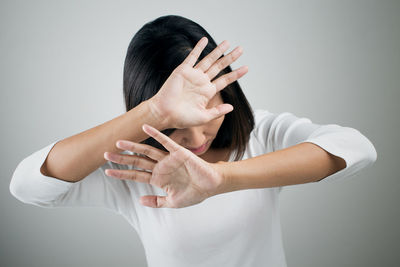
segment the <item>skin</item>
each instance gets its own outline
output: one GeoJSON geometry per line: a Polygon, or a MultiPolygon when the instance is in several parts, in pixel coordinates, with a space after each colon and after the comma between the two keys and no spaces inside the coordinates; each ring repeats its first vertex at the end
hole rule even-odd
{"type": "Polygon", "coordinates": [[[215,137],[224,119],[224,115],[234,109],[231,105],[223,103],[219,93],[227,85],[243,76],[247,71],[247,67],[242,67],[211,82],[220,71],[239,57],[242,51],[237,48],[228,55],[218,59],[227,48],[227,42],[223,42],[195,66],[194,65],[206,43],[203,37],[181,65],[177,67],[158,92],[148,103],[148,108],[158,124],[153,127],[145,123],[142,127],[143,132],[152,137],[164,146],[168,152],[143,144],[126,140],[119,140],[115,143],[117,148],[134,152],[141,155],[129,155],[112,152],[104,152],[104,158],[115,163],[135,166],[142,170],[130,170],[106,169],[105,174],[118,179],[132,180],[157,186],[166,192],[168,196],[141,196],[140,201],[142,205],[154,208],[181,208],[197,204],[215,195],[242,189],[261,188],[305,183],[318,181],[346,167],[344,160],[329,153],[313,143],[301,143],[288,148],[237,162],[226,162],[228,154],[226,150],[214,150],[209,148],[211,142],[215,137]],[[205,151],[196,154],[188,149],[198,147],[210,140],[205,151]],[[167,128],[178,128],[169,137],[160,132],[167,128]]]}
{"type": "MultiPolygon", "coordinates": [[[[227,161],[229,156],[229,150],[225,149],[210,149],[211,143],[215,138],[224,120],[225,115],[210,121],[207,123],[197,126],[182,129],[178,129],[168,136],[173,141],[191,151],[198,156],[208,162],[227,161]],[[192,150],[200,147],[204,144],[207,144],[204,151],[197,152],[192,150]]],[[[215,107],[224,103],[220,94],[221,93],[217,93],[209,102],[207,107],[210,108],[215,107]]]]}
{"type": "Polygon", "coordinates": [[[344,160],[329,153],[315,144],[309,143],[303,143],[281,150],[269,153],[256,157],[236,162],[225,162],[209,163],[175,142],[170,138],[151,126],[144,124],[143,131],[161,143],[170,153],[165,152],[147,145],[122,140],[117,143],[117,147],[144,155],[139,160],[137,156],[125,155],[117,155],[110,153],[105,153],[105,158],[119,164],[131,164],[144,170],[125,170],[107,169],[106,174],[112,177],[146,183],[162,188],[168,196],[143,196],[139,199],[142,205],[154,208],[181,208],[197,204],[215,195],[238,190],[257,188],[263,188],[298,184],[317,181],[346,167],[344,160]]]}
{"type": "Polygon", "coordinates": [[[147,106],[153,115],[162,126],[158,125],[154,128],[146,124],[143,125],[143,131],[161,143],[170,153],[159,150],[150,146],[127,140],[120,140],[116,142],[117,148],[142,154],[143,157],[112,152],[104,152],[104,158],[117,164],[127,164],[138,167],[147,171],[107,169],[105,173],[112,177],[123,179],[131,179],[152,184],[161,188],[168,194],[168,199],[157,196],[141,196],[141,203],[146,206],[153,207],[183,207],[196,204],[213,195],[222,184],[222,177],[204,158],[212,162],[221,160],[227,151],[213,150],[209,149],[211,142],[215,137],[224,119],[224,115],[234,108],[229,104],[224,104],[219,92],[221,90],[247,73],[247,65],[214,80],[215,76],[223,69],[236,60],[242,53],[241,47],[237,47],[227,55],[220,58],[223,53],[228,49],[229,43],[225,40],[195,66],[196,61],[207,43],[207,38],[202,38],[192,50],[182,64],[177,67],[171,74],[155,96],[148,101],[147,106]],[[196,155],[184,147],[195,148],[209,140],[206,150],[196,155]],[[156,129],[176,128],[170,139],[156,129]]]}
{"type": "Polygon", "coordinates": [[[231,105],[222,103],[215,105],[210,105],[210,100],[229,84],[242,77],[247,71],[246,65],[216,78],[218,73],[240,57],[242,53],[241,47],[237,47],[226,55],[223,55],[229,47],[229,42],[225,40],[221,43],[203,59],[195,65],[201,52],[207,44],[207,37],[202,37],[186,58],[171,74],[155,96],[148,100],[144,101],[137,106],[121,115],[95,127],[61,140],[56,143],[52,148],[40,169],[41,173],[46,176],[70,182],[78,182],[108,161],[104,157],[105,152],[118,154],[122,151],[115,145],[118,140],[129,140],[133,142],[140,142],[149,137],[142,129],[143,124],[152,125],[160,131],[170,128],[185,129],[208,123],[219,118],[233,109],[231,105]]]}
{"type": "Polygon", "coordinates": [[[162,125],[180,129],[204,124],[225,114],[233,110],[232,104],[221,104],[211,108],[207,108],[209,102],[215,95],[229,84],[237,80],[247,73],[248,69],[247,66],[243,66],[214,80],[218,73],[242,55],[242,47],[237,47],[227,55],[219,59],[219,57],[229,48],[229,43],[225,40],[197,64],[193,66],[196,62],[201,52],[207,44],[206,38],[202,38],[183,62],[171,74],[155,96],[150,99],[149,104],[150,109],[156,118],[160,119],[162,125]]]}
{"type": "Polygon", "coordinates": [[[161,143],[170,153],[165,152],[147,145],[123,140],[119,141],[117,145],[119,148],[135,152],[144,155],[139,159],[138,157],[129,155],[117,155],[110,153],[105,153],[105,158],[116,163],[123,164],[131,164],[144,170],[125,170],[107,169],[106,174],[117,178],[134,180],[138,182],[148,183],[161,188],[169,195],[167,197],[155,196],[142,196],[140,199],[141,204],[150,207],[161,207],[180,208],[194,205],[216,194],[223,183],[223,178],[217,170],[213,168],[211,164],[197,156],[189,150],[176,143],[170,138],[151,126],[144,124],[143,131],[161,143]]]}

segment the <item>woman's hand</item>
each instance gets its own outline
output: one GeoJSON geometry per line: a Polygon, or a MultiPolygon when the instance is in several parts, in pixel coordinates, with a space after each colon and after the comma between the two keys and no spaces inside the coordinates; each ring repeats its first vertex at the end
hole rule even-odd
{"type": "Polygon", "coordinates": [[[165,147],[169,152],[165,152],[151,146],[124,140],[117,141],[117,147],[121,149],[131,151],[143,155],[143,156],[121,154],[115,153],[105,152],[104,157],[108,160],[118,164],[123,164],[132,165],[143,170],[126,170],[108,169],[105,171],[106,175],[112,176],[121,179],[133,180],[139,182],[148,183],[164,190],[168,196],[142,196],[140,199],[141,204],[147,206],[155,208],[181,208],[197,204],[210,197],[217,194],[222,193],[225,182],[222,176],[212,164],[205,161],[183,147],[177,144],[170,138],[151,126],[145,124],[143,127],[144,132],[155,139],[165,147]]]}
{"type": "Polygon", "coordinates": [[[163,124],[169,126],[166,128],[186,128],[206,123],[223,115],[233,110],[232,104],[222,104],[209,109],[206,108],[210,99],[218,92],[247,73],[247,66],[243,66],[238,69],[226,74],[211,82],[221,71],[237,59],[242,53],[241,47],[238,47],[228,54],[220,59],[218,58],[229,48],[229,43],[224,41],[198,63],[194,66],[204,48],[207,44],[208,38],[202,37],[186,58],[171,74],[157,93],[149,101],[150,107],[154,115],[165,120],[163,124]]]}

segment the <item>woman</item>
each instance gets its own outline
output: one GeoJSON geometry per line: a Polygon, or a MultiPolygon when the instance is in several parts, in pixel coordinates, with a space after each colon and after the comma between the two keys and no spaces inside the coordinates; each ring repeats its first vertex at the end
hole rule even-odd
{"type": "Polygon", "coordinates": [[[127,112],[94,128],[51,144],[27,157],[17,166],[10,184],[10,192],[22,202],[44,207],[79,206],[104,207],[120,214],[134,227],[142,240],[149,266],[286,266],[280,228],[278,202],[282,186],[312,182],[336,180],[349,177],[376,161],[377,155],[373,144],[356,129],[333,124],[323,125],[314,124],[308,118],[299,118],[288,112],[275,114],[263,109],[253,112],[237,81],[248,71],[246,66],[233,71],[229,66],[243,52],[239,46],[224,57],[229,45],[226,40],[217,46],[209,34],[197,23],[179,16],[164,16],[144,25],[133,38],[128,48],[124,70],[124,93],[127,112]]]}

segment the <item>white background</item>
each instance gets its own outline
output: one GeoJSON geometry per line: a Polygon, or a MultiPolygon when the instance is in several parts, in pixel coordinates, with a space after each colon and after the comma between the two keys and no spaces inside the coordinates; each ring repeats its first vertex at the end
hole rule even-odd
{"type": "Polygon", "coordinates": [[[12,197],[8,188],[13,171],[22,159],[54,141],[65,138],[105,122],[123,113],[122,80],[123,63],[129,42],[142,25],[160,16],[172,14],[184,16],[202,25],[218,43],[226,39],[230,41],[232,49],[238,45],[243,46],[244,54],[232,67],[249,66],[249,72],[239,81],[253,108],[262,108],[274,112],[288,111],[300,117],[306,117],[319,124],[337,124],[358,129],[374,144],[378,154],[377,162],[350,179],[330,183],[289,186],[281,193],[281,218],[285,251],[289,266],[399,266],[398,242],[400,237],[398,154],[399,149],[400,111],[397,103],[400,99],[400,1],[394,1],[208,1],[148,1],[0,1],[0,109],[1,119],[0,266],[146,266],[145,254],[140,240],[133,228],[121,217],[107,210],[92,208],[72,208],[46,209],[24,204],[12,197]]]}

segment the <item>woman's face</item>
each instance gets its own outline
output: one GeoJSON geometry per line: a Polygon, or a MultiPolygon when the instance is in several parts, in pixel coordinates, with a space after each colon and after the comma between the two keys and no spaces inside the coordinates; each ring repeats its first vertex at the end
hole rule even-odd
{"type": "MultiPolygon", "coordinates": [[[[212,120],[205,124],[193,127],[181,129],[177,129],[168,136],[178,144],[190,150],[197,155],[201,155],[205,153],[209,148],[213,140],[214,140],[223,121],[225,116],[224,115],[216,119],[212,120]]],[[[221,97],[219,91],[209,102],[207,108],[211,108],[223,103],[222,97],[221,97]]]]}

